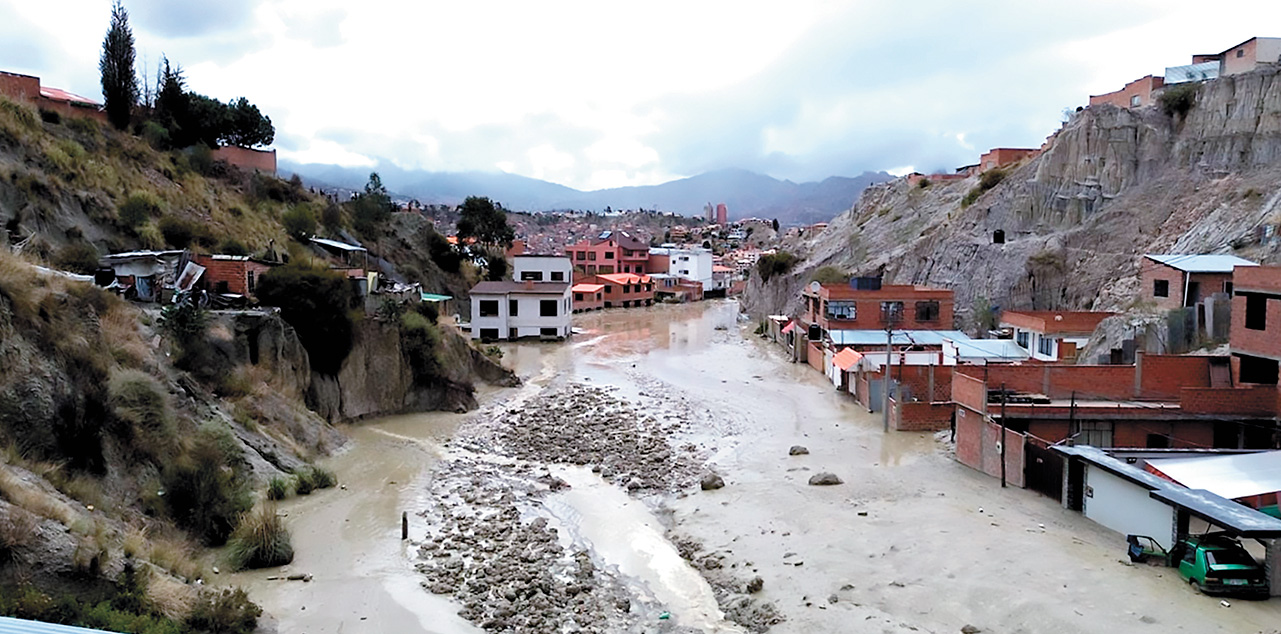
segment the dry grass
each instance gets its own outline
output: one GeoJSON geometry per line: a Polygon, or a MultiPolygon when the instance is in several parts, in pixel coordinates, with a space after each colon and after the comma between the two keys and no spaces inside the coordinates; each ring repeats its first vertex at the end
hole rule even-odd
{"type": "Polygon", "coordinates": [[[39,519],[36,515],[16,506],[10,506],[5,514],[0,515],[0,565],[12,559],[17,551],[31,544],[35,539],[35,532],[38,525],[39,519]]]}
{"type": "Polygon", "coordinates": [[[151,576],[146,591],[147,597],[153,606],[165,616],[172,619],[179,620],[185,619],[191,612],[199,596],[199,592],[196,588],[168,575],[157,574],[151,576]]]}
{"type": "Polygon", "coordinates": [[[101,332],[116,362],[126,367],[141,367],[152,359],[152,348],[143,338],[139,325],[140,311],[124,302],[113,302],[100,320],[101,332]]]}
{"type": "Polygon", "coordinates": [[[182,536],[156,535],[149,538],[150,562],[168,571],[177,577],[189,581],[201,578],[205,575],[205,565],[200,556],[200,551],[194,543],[182,536]]]}
{"type": "Polygon", "coordinates": [[[11,465],[0,465],[0,494],[11,503],[37,515],[60,522],[71,527],[79,517],[79,512],[70,505],[59,499],[57,495],[47,491],[19,476],[11,465]]]}
{"type": "Polygon", "coordinates": [[[243,515],[238,526],[229,539],[228,558],[232,569],[260,568],[280,566],[292,562],[294,555],[290,534],[274,504],[263,504],[256,510],[243,515]]]}

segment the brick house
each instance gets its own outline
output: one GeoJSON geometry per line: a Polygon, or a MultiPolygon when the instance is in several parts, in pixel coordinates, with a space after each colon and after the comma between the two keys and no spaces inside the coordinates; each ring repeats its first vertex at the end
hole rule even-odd
{"type": "Polygon", "coordinates": [[[1239,383],[1278,386],[1278,368],[1281,363],[1281,267],[1242,266],[1235,268],[1230,345],[1235,378],[1239,383]]]}
{"type": "Polygon", "coordinates": [[[248,256],[192,254],[190,260],[206,269],[201,279],[197,284],[198,288],[220,294],[234,294],[250,297],[254,296],[257,282],[261,275],[272,268],[273,264],[252,259],[248,256]]]}
{"type": "Polygon", "coordinates": [[[603,285],[603,308],[620,307],[636,307],[652,305],[655,295],[655,286],[651,276],[626,273],[600,274],[593,276],[587,276],[577,281],[576,284],[603,285]]]}
{"type": "Polygon", "coordinates": [[[981,155],[978,171],[980,173],[1005,166],[1039,154],[1040,150],[1036,148],[994,148],[981,155]]]}
{"type": "Polygon", "coordinates": [[[625,232],[614,232],[606,231],[594,240],[584,240],[565,247],[566,254],[572,261],[575,270],[588,275],[600,274],[631,273],[643,274],[650,271],[647,267],[649,256],[649,244],[625,232]]]}
{"type": "Polygon", "coordinates": [[[878,278],[858,278],[851,284],[827,284],[811,283],[801,294],[805,306],[801,321],[804,326],[816,325],[825,333],[834,330],[884,330],[889,318],[896,329],[913,330],[950,330],[953,326],[954,291],[947,289],[937,289],[912,285],[882,285],[878,278]]]}
{"type": "Polygon", "coordinates": [[[1276,64],[1281,58],[1281,38],[1273,37],[1255,37],[1232,47],[1219,54],[1220,65],[1219,76],[1224,77],[1253,71],[1262,64],[1276,64]]]}
{"type": "Polygon", "coordinates": [[[1257,266],[1254,262],[1230,255],[1202,255],[1148,254],[1143,256],[1140,266],[1140,279],[1144,299],[1154,302],[1158,308],[1169,310],[1193,306],[1205,298],[1220,292],[1232,295],[1233,269],[1238,266],[1257,266]]]}
{"type": "Polygon", "coordinates": [[[1110,104],[1122,108],[1137,108],[1152,105],[1155,92],[1164,86],[1164,77],[1148,75],[1128,83],[1121,89],[1113,92],[1100,95],[1093,95],[1089,97],[1089,105],[1094,106],[1104,104],[1110,104]]]}
{"type": "Polygon", "coordinates": [[[0,94],[19,102],[29,103],[40,109],[57,112],[63,116],[75,116],[91,118],[104,123],[108,120],[101,104],[93,100],[61,89],[42,86],[39,78],[10,72],[0,71],[0,94]]]}
{"type": "Polygon", "coordinates": [[[1022,348],[1028,351],[1034,360],[1049,362],[1075,362],[1078,348],[1084,346],[1100,322],[1116,313],[1108,312],[1082,311],[1005,311],[1001,316],[1000,327],[1012,329],[1015,342],[1022,348]]]}
{"type": "Polygon", "coordinates": [[[602,309],[604,306],[604,290],[605,286],[601,284],[580,283],[573,284],[571,291],[573,295],[573,312],[582,312],[602,309]]]}

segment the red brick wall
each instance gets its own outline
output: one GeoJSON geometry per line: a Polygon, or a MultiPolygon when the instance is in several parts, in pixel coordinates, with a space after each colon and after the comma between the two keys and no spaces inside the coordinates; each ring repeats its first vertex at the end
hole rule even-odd
{"type": "Polygon", "coordinates": [[[1050,389],[1046,394],[1052,398],[1069,398],[1075,391],[1078,398],[1092,397],[1114,399],[1132,399],[1134,395],[1135,370],[1133,366],[1045,366],[1050,378],[1050,389]]]}
{"type": "Polygon", "coordinates": [[[1183,410],[1190,413],[1240,415],[1245,416],[1277,416],[1278,391],[1276,386],[1261,386],[1230,388],[1186,388],[1182,391],[1180,403],[1183,410]]]}
{"type": "Polygon", "coordinates": [[[896,431],[938,431],[950,428],[951,418],[955,410],[954,404],[947,402],[930,403],[924,402],[909,402],[899,403],[891,398],[891,420],[896,431]]]}
{"type": "MultiPolygon", "coordinates": [[[[1232,299],[1232,318],[1230,335],[1231,347],[1234,351],[1274,358],[1281,358],[1281,298],[1268,298],[1266,309],[1266,330],[1245,329],[1246,297],[1235,295],[1232,299]]],[[[1281,294],[1281,267],[1237,267],[1234,277],[1234,290],[1239,292],[1248,291],[1258,291],[1281,294]]],[[[1232,376],[1239,376],[1235,369],[1232,376]]]]}
{"type": "Polygon", "coordinates": [[[1158,308],[1165,310],[1180,308],[1182,304],[1184,277],[1182,272],[1147,258],[1143,258],[1140,265],[1141,295],[1144,300],[1154,302],[1158,308]],[[1165,280],[1168,284],[1168,297],[1155,297],[1154,292],[1154,283],[1158,280],[1165,280]]]}
{"type": "Polygon", "coordinates": [[[987,396],[985,384],[982,379],[969,376],[960,372],[955,372],[951,380],[952,400],[957,403],[965,405],[981,413],[987,410],[987,396]]]}
{"type": "MultiPolygon", "coordinates": [[[[1001,426],[985,421],[980,414],[963,407],[957,407],[957,434],[956,453],[957,461],[997,478],[1001,477],[1001,457],[996,445],[1001,436],[1001,426]]],[[[1024,487],[1024,435],[1006,429],[1005,437],[1005,448],[1006,482],[1011,486],[1024,487]]]]}
{"type": "Polygon", "coordinates": [[[824,350],[815,342],[807,342],[808,349],[807,354],[807,363],[812,367],[820,372],[824,372],[824,350]]]}
{"type": "Polygon", "coordinates": [[[0,93],[12,100],[34,104],[40,97],[40,79],[33,77],[0,71],[0,93]]]}
{"type": "Polygon", "coordinates": [[[900,365],[892,367],[891,374],[894,379],[910,390],[910,395],[914,398],[921,401],[951,401],[951,385],[953,366],[938,365],[934,366],[906,365],[900,365]],[[934,392],[930,393],[930,373],[933,367],[934,381],[934,392]]]}
{"type": "Polygon", "coordinates": [[[213,159],[224,161],[231,165],[246,171],[255,170],[266,173],[275,174],[277,170],[276,150],[258,150],[233,146],[226,146],[215,149],[213,153],[213,159]]]}
{"type": "Polygon", "coordinates": [[[1152,91],[1165,85],[1163,77],[1156,77],[1149,75],[1126,84],[1122,89],[1114,92],[1095,96],[1090,96],[1089,101],[1090,106],[1108,103],[1123,108],[1150,106],[1153,102],[1152,91]],[[1138,104],[1133,104],[1131,99],[1137,95],[1140,100],[1138,104]]]}
{"type": "Polygon", "coordinates": [[[1154,355],[1144,354],[1142,358],[1140,397],[1146,399],[1179,400],[1182,387],[1210,387],[1209,366],[1210,357],[1200,356],[1154,355]]]}

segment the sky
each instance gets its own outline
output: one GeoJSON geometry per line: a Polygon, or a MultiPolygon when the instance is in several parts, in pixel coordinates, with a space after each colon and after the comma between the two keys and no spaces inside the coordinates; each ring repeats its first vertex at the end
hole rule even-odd
{"type": "MultiPolygon", "coordinates": [[[[983,1],[728,1],[392,0],[125,0],[138,51],[139,71],[152,78],[162,55],[183,68],[190,90],[222,100],[245,96],[275,123],[278,157],[296,162],[446,171],[504,171],[586,190],[654,184],[718,169],[741,168],[800,182],[872,171],[929,172],[975,163],[991,147],[1037,147],[1062,124],[1066,112],[1134,79],[1190,62],[1191,54],[1219,52],[1254,36],[1281,36],[1281,2],[1244,0],[1218,12],[1217,5],[1179,0],[983,1]],[[1253,31],[1269,24],[1276,32],[1253,31]]],[[[102,99],[97,64],[112,8],[107,0],[0,0],[0,70],[41,76],[43,84],[102,99]]]]}

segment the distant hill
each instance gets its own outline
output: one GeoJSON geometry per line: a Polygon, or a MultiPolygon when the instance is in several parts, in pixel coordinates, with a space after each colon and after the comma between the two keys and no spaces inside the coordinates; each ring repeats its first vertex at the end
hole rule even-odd
{"type": "Polygon", "coordinates": [[[782,225],[801,225],[827,221],[850,208],[867,186],[892,179],[889,174],[868,172],[856,177],[831,177],[816,183],[795,183],[744,170],[726,169],[652,186],[613,188],[586,192],[544,181],[506,173],[409,171],[392,166],[373,168],[346,168],[332,165],[298,164],[282,161],[280,169],[298,174],[310,185],[360,190],[371,171],[377,171],[389,190],[425,203],[456,204],[471,195],[487,196],[514,210],[535,211],[574,209],[655,209],[689,215],[701,215],[705,203],[727,203],[731,219],[750,217],[777,218],[782,225]]]}

